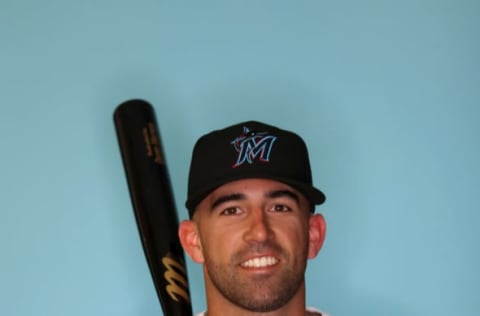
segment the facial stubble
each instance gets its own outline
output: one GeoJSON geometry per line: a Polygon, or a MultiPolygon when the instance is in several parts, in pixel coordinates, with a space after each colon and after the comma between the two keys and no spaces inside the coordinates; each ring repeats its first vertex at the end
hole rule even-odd
{"type": "Polygon", "coordinates": [[[300,289],[304,282],[304,276],[306,265],[308,250],[308,245],[295,254],[290,254],[282,249],[278,244],[269,241],[263,243],[259,243],[237,252],[233,255],[228,263],[217,263],[206,252],[205,257],[205,266],[209,277],[214,287],[230,302],[246,310],[257,312],[265,312],[277,310],[289,302],[300,289]],[[259,274],[250,273],[240,266],[240,262],[244,261],[248,255],[264,253],[268,251],[274,253],[280,258],[279,267],[273,268],[271,273],[259,274]]]}

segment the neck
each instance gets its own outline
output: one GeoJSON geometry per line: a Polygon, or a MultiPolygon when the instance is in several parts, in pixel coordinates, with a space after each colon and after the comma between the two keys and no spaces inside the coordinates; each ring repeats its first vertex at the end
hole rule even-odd
{"type": "Polygon", "coordinates": [[[204,316],[223,316],[227,315],[232,316],[282,316],[286,315],[293,316],[309,316],[310,314],[306,312],[305,285],[303,282],[296,293],[286,304],[279,308],[279,309],[267,312],[257,312],[245,309],[233,303],[223,296],[209,281],[206,282],[207,304],[207,311],[204,316]]]}
{"type": "MultiPolygon", "coordinates": [[[[321,316],[323,315],[317,312],[311,311],[309,311],[305,310],[304,314],[301,315],[312,316],[321,316]]],[[[207,310],[203,315],[206,316],[211,316],[208,312],[207,310]]]]}

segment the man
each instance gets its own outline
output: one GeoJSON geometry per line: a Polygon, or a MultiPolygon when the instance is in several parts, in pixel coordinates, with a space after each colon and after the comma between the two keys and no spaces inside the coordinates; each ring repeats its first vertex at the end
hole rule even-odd
{"type": "Polygon", "coordinates": [[[207,304],[207,311],[198,315],[219,316],[254,315],[285,316],[327,315],[306,307],[305,274],[307,259],[315,258],[325,239],[326,226],[323,215],[313,213],[315,206],[324,202],[325,195],[313,186],[307,147],[302,139],[294,133],[256,121],[249,121],[212,132],[201,137],[195,145],[190,168],[186,206],[191,220],[182,221],[179,228],[179,236],[183,247],[192,260],[203,265],[207,304]]]}

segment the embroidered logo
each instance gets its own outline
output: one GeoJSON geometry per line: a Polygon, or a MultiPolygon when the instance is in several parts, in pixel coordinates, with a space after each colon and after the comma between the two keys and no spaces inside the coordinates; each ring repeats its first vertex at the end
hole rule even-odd
{"type": "Polygon", "coordinates": [[[238,153],[237,161],[232,167],[237,167],[245,163],[252,164],[255,159],[264,162],[268,162],[270,159],[270,155],[273,144],[277,138],[277,137],[268,134],[268,132],[260,132],[252,131],[246,127],[243,127],[243,132],[240,136],[236,138],[231,142],[238,153]]]}

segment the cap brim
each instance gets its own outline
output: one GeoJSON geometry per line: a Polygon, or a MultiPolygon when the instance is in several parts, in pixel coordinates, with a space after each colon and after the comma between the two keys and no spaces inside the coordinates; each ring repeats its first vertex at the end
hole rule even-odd
{"type": "Polygon", "coordinates": [[[220,181],[211,183],[209,186],[199,191],[188,199],[185,204],[190,214],[193,214],[197,206],[206,196],[217,188],[227,183],[238,180],[254,178],[261,179],[268,179],[278,181],[286,184],[296,189],[303,194],[310,203],[314,205],[319,205],[325,202],[326,198],[323,192],[313,186],[312,185],[297,181],[287,178],[278,177],[267,175],[259,175],[243,174],[241,175],[235,175],[235,177],[225,178],[220,181]]]}

